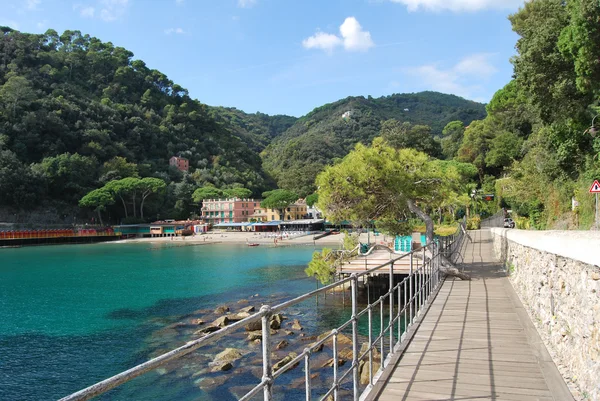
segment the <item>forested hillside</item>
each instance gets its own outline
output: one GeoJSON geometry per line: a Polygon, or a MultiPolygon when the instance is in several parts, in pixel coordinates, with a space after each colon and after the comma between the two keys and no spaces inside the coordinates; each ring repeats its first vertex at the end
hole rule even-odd
{"type": "MultiPolygon", "coordinates": [[[[317,108],[307,115],[297,120],[295,124],[281,136],[275,139],[271,145],[263,152],[264,167],[277,181],[279,186],[305,195],[314,191],[314,181],[317,174],[334,159],[344,157],[358,142],[367,144],[382,133],[382,121],[395,120],[402,123],[409,123],[417,129],[412,138],[417,141],[426,141],[441,135],[446,124],[453,121],[461,121],[467,126],[471,121],[485,117],[485,106],[456,96],[432,92],[423,92],[415,94],[396,94],[379,98],[351,97],[317,108]]],[[[441,149],[434,144],[429,153],[433,156],[441,156],[441,149]]]]}
{"type": "MultiPolygon", "coordinates": [[[[142,60],[133,60],[133,54],[128,50],[75,31],[67,31],[60,35],[51,29],[42,35],[25,34],[2,27],[0,42],[0,205],[27,208],[47,203],[75,205],[84,194],[110,180],[132,176],[155,176],[169,183],[164,205],[154,205],[155,210],[163,209],[164,213],[187,217],[192,209],[191,194],[196,187],[209,183],[222,187],[242,186],[251,189],[257,195],[273,186],[262,171],[260,156],[246,145],[260,151],[272,135],[277,135],[280,123],[271,123],[269,116],[252,116],[274,128],[263,133],[260,127],[248,129],[249,135],[242,135],[226,122],[220,123],[213,118],[215,111],[188,96],[188,92],[159,71],[148,68],[142,60]],[[184,176],[175,169],[169,168],[168,159],[175,154],[189,159],[192,174],[184,176]]],[[[281,117],[283,128],[287,123],[285,117],[281,117]]]]}
{"type": "Polygon", "coordinates": [[[600,109],[600,6],[597,0],[534,0],[524,4],[522,9],[509,17],[514,31],[520,36],[516,46],[518,54],[513,60],[515,79],[497,93],[487,107],[488,115],[484,120],[474,122],[464,133],[464,138],[455,156],[460,161],[474,163],[479,170],[481,183],[486,192],[497,192],[498,205],[510,208],[523,218],[519,220],[522,227],[549,228],[588,228],[593,225],[594,213],[593,196],[587,192],[594,179],[600,179],[600,137],[594,133],[600,126],[600,117],[595,120],[596,130],[589,128],[600,109]],[[571,213],[572,197],[579,201],[579,206],[571,213]]]}
{"type": "Polygon", "coordinates": [[[234,134],[248,145],[254,151],[260,152],[277,137],[281,135],[296,122],[297,118],[285,115],[276,115],[272,116],[262,113],[249,114],[235,108],[217,107],[209,106],[210,114],[217,122],[222,122],[226,123],[234,134]]]}

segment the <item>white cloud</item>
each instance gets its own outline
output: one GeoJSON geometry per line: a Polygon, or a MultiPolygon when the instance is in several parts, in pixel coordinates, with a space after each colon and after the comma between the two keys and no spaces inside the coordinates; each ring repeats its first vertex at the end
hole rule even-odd
{"type": "Polygon", "coordinates": [[[81,17],[88,18],[99,18],[107,22],[111,22],[122,18],[125,14],[130,3],[130,0],[98,0],[94,6],[90,5],[84,5],[77,3],[73,5],[73,10],[78,11],[81,17]]]}
{"type": "Polygon", "coordinates": [[[343,45],[346,50],[351,51],[365,51],[374,46],[374,42],[371,38],[370,32],[364,31],[355,17],[347,17],[339,29],[340,31],[340,36],[319,31],[314,35],[302,41],[303,48],[311,49],[315,48],[324,50],[328,52],[332,52],[334,48],[343,45]]]}
{"type": "Polygon", "coordinates": [[[182,28],[178,27],[179,28],[169,28],[164,30],[164,33],[168,35],[173,34],[184,34],[185,32],[182,28]]]}
{"type": "Polygon", "coordinates": [[[250,8],[257,4],[257,0],[238,0],[238,7],[245,8],[250,8]]]}
{"type": "Polygon", "coordinates": [[[25,5],[26,5],[27,10],[35,11],[40,10],[38,7],[41,3],[41,0],[27,0],[25,5]]]}
{"type": "Polygon", "coordinates": [[[492,54],[483,53],[469,56],[460,61],[454,68],[455,72],[460,75],[469,75],[485,79],[488,78],[497,72],[497,69],[491,64],[489,59],[494,55],[492,54]]]}
{"type": "Polygon", "coordinates": [[[447,10],[455,12],[459,12],[463,11],[472,12],[488,9],[505,10],[513,10],[524,4],[525,0],[389,0],[389,1],[406,5],[409,11],[413,11],[424,10],[437,12],[447,10]]]}
{"type": "Polygon", "coordinates": [[[490,58],[494,55],[481,53],[466,57],[450,68],[444,69],[435,64],[429,64],[404,70],[409,75],[418,79],[418,81],[424,88],[441,92],[449,93],[468,98],[482,98],[483,83],[498,71],[491,63],[490,58]]]}
{"type": "Polygon", "coordinates": [[[95,13],[95,11],[94,7],[89,6],[87,7],[82,7],[80,10],[80,14],[82,17],[89,18],[93,18],[95,13]]]}
{"type": "Polygon", "coordinates": [[[100,18],[105,21],[108,22],[114,21],[121,18],[125,13],[129,4],[129,0],[100,0],[100,18]]]}
{"type": "Polygon", "coordinates": [[[302,42],[303,47],[310,49],[321,49],[330,52],[336,47],[344,43],[337,35],[321,32],[317,32],[316,34],[306,39],[302,42]]]}
{"type": "Polygon", "coordinates": [[[348,17],[340,27],[340,32],[344,40],[344,46],[347,50],[356,51],[365,51],[374,46],[374,44],[371,38],[370,32],[366,31],[363,31],[362,27],[354,17],[348,17]]]}

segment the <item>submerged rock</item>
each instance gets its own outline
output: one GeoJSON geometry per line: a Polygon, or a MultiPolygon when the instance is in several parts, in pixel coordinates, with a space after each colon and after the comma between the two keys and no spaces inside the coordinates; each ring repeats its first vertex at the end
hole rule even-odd
{"type": "MultiPolygon", "coordinates": [[[[238,313],[246,313],[255,312],[255,307],[253,306],[248,306],[241,309],[240,309],[238,313]]],[[[248,302],[247,300],[246,303],[248,302]]]]}
{"type": "Polygon", "coordinates": [[[249,333],[248,332],[247,340],[249,341],[253,341],[257,339],[262,339],[262,331],[260,330],[256,330],[258,331],[253,331],[249,333]]]}
{"type": "Polygon", "coordinates": [[[219,328],[227,326],[230,321],[229,317],[227,316],[222,316],[215,320],[212,324],[212,326],[221,327],[219,328]]]}
{"type": "Polygon", "coordinates": [[[226,348],[225,350],[220,353],[216,355],[213,361],[213,364],[221,363],[222,362],[234,362],[241,358],[243,356],[239,349],[231,348],[226,348]]]}
{"type": "MultiPolygon", "coordinates": [[[[279,370],[284,366],[290,362],[299,355],[295,354],[297,353],[292,352],[289,354],[281,360],[273,365],[273,371],[275,372],[279,370]]],[[[298,366],[299,363],[295,363],[289,370],[293,369],[298,366]]]]}
{"type": "Polygon", "coordinates": [[[211,333],[219,330],[221,328],[219,327],[218,327],[210,325],[203,328],[194,332],[194,335],[201,335],[211,333]]]}
{"type": "Polygon", "coordinates": [[[299,319],[294,319],[291,326],[292,330],[296,330],[299,331],[303,330],[303,328],[298,320],[299,319]]]}
{"type": "Polygon", "coordinates": [[[246,325],[245,328],[246,331],[255,331],[260,330],[262,329],[262,325],[261,320],[257,320],[246,325]]]}
{"type": "Polygon", "coordinates": [[[202,378],[195,381],[194,384],[204,391],[212,391],[218,387],[224,384],[228,380],[228,376],[222,375],[214,377],[206,378],[202,378]]]}
{"type": "Polygon", "coordinates": [[[224,305],[217,307],[214,311],[215,314],[223,314],[230,311],[230,309],[228,306],[224,305]]]}

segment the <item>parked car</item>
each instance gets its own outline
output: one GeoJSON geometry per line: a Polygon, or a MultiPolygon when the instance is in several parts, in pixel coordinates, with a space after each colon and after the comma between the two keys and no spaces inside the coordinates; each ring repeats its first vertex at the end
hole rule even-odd
{"type": "Polygon", "coordinates": [[[505,218],[504,221],[504,228],[515,228],[515,222],[510,218],[505,218]]]}

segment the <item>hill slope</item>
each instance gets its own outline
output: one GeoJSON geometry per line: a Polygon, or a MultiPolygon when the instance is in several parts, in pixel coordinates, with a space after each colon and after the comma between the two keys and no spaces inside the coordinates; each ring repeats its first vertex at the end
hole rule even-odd
{"type": "MultiPolygon", "coordinates": [[[[181,174],[169,168],[169,157],[178,155],[188,158],[193,177],[185,180],[188,187],[209,182],[219,186],[243,185],[258,194],[273,185],[263,172],[257,151],[249,151],[247,143],[252,144],[253,137],[241,137],[229,124],[216,122],[209,107],[189,97],[187,90],[169,80],[162,72],[148,68],[142,60],[134,60],[130,51],[76,31],[67,31],[60,35],[52,30],[40,35],[22,33],[5,27],[0,29],[0,205],[27,207],[49,199],[73,205],[83,194],[101,185],[101,176],[106,173],[105,163],[121,156],[134,165],[129,171],[137,170],[141,176],[156,176],[171,182],[181,181],[181,174]]],[[[171,201],[184,199],[189,189],[175,190],[171,194],[171,201]]]]}
{"type": "Polygon", "coordinates": [[[453,95],[448,95],[435,92],[424,92],[413,94],[396,94],[379,98],[351,97],[317,108],[307,115],[297,120],[295,124],[273,142],[262,154],[264,167],[277,181],[280,187],[294,190],[303,195],[311,193],[314,189],[314,179],[317,173],[334,159],[345,156],[357,142],[368,143],[379,134],[382,121],[393,119],[417,125],[427,125],[431,127],[433,136],[440,135],[442,130],[448,122],[459,120],[467,125],[486,116],[485,105],[475,102],[469,101],[453,95]]]}

